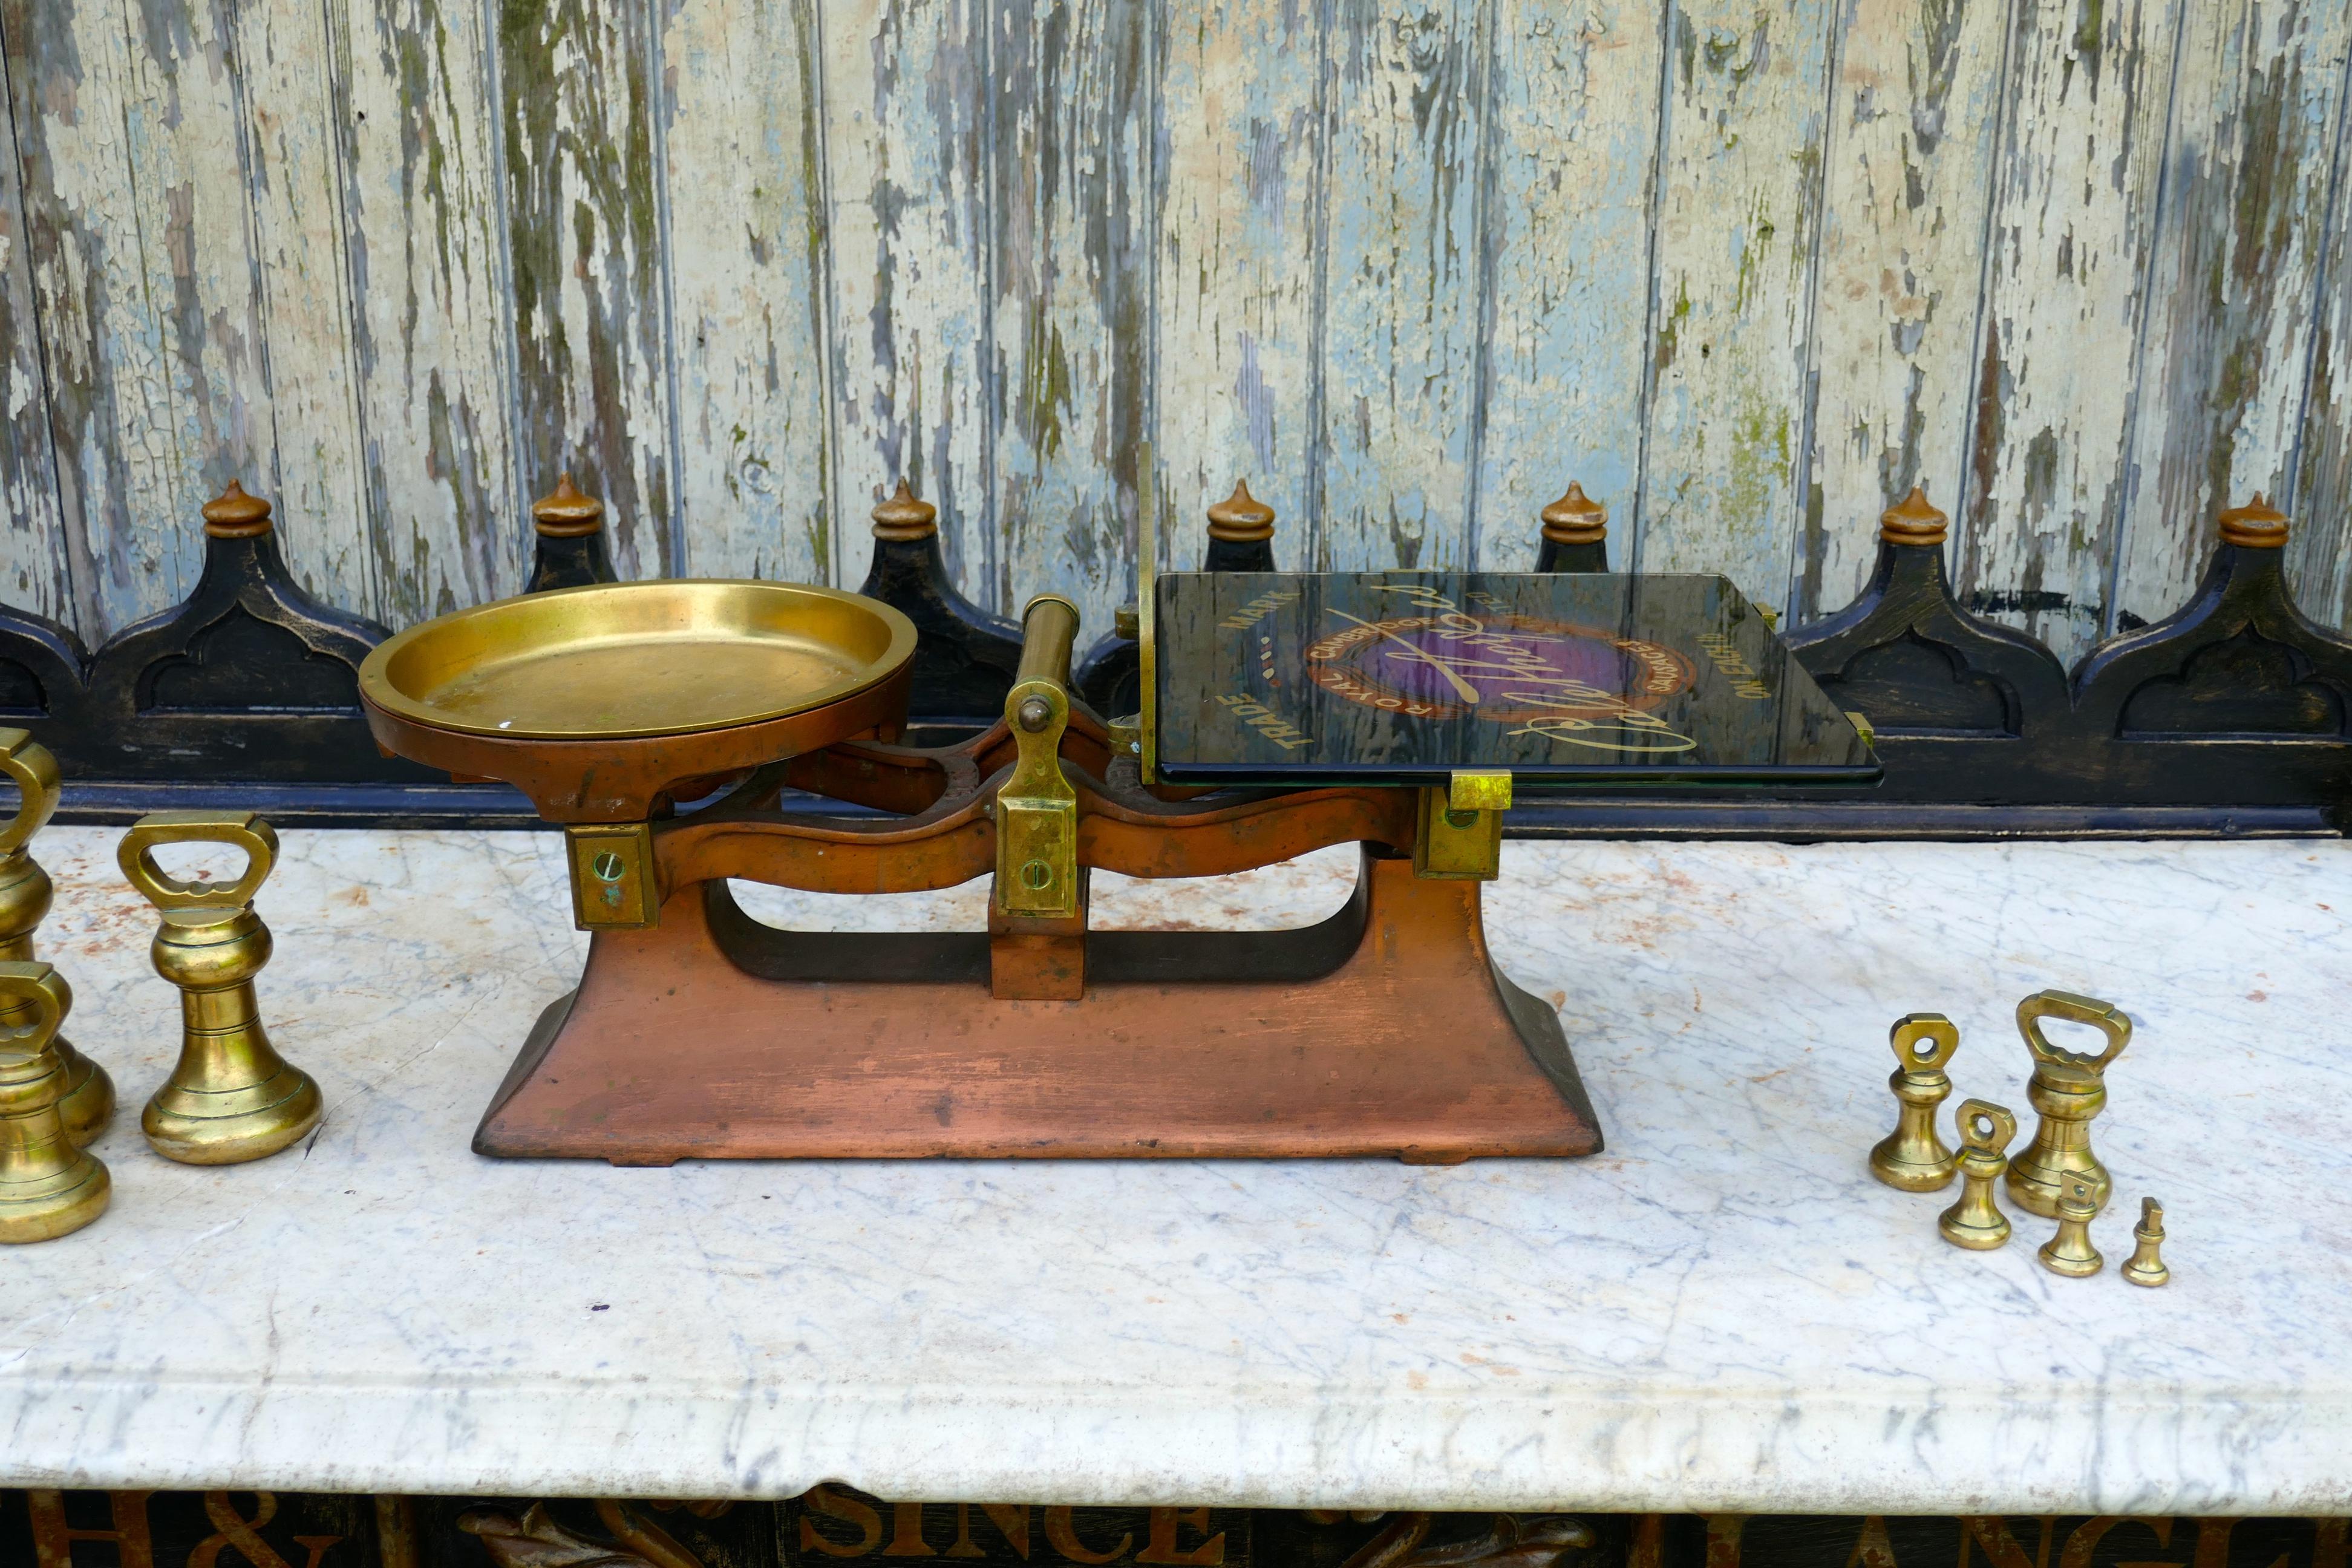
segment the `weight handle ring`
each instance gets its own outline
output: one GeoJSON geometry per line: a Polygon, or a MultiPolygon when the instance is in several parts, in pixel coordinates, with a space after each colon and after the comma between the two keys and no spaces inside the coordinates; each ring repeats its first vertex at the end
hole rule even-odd
{"type": "Polygon", "coordinates": [[[118,863],[126,879],[159,910],[202,908],[239,908],[249,904],[274,868],[279,844],[272,827],[258,816],[192,813],[153,813],[128,829],[118,848],[118,863]],[[167,875],[153,858],[152,850],[159,846],[184,843],[217,843],[243,849],[248,858],[244,873],[232,882],[184,881],[167,875]]]}

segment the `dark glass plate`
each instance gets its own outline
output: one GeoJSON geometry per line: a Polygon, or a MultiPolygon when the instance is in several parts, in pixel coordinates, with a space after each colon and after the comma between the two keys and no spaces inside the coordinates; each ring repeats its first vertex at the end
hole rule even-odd
{"type": "Polygon", "coordinates": [[[1854,729],[1728,580],[1710,575],[1181,573],[1157,579],[1157,749],[1158,775],[1171,784],[1294,785],[1348,784],[1442,784],[1455,769],[1508,770],[1523,792],[1666,784],[1758,786],[1875,783],[1881,769],[1854,729]]]}

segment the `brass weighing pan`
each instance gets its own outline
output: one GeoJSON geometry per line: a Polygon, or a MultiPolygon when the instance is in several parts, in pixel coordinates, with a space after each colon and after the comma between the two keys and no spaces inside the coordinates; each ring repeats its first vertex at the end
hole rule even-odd
{"type": "Polygon", "coordinates": [[[501,779],[522,790],[551,822],[642,821],[657,795],[680,780],[727,773],[901,723],[917,633],[900,611],[858,595],[803,584],[737,580],[684,580],[604,584],[527,595],[455,613],[403,631],[375,648],[362,664],[359,685],[372,731],[385,750],[454,773],[501,779]]]}

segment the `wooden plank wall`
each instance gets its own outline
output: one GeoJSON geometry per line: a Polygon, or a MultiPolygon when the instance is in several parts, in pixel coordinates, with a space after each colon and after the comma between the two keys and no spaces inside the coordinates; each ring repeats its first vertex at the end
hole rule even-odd
{"type": "Polygon", "coordinates": [[[200,503],[233,476],[278,500],[289,558],[320,595],[395,625],[516,589],[527,552],[527,503],[567,468],[607,499],[622,571],[862,580],[867,507],[902,473],[940,505],[948,555],[969,595],[1003,609],[1045,588],[1075,594],[1097,627],[1131,591],[1138,495],[1155,486],[1175,562],[1198,549],[1190,520],[1244,476],[1281,514],[1280,556],[1323,568],[1529,563],[1537,510],[1573,476],[1612,508],[1612,559],[1648,570],[1725,570],[1759,600],[1805,615],[1843,605],[1869,568],[1875,513],[1915,482],[1950,511],[1962,591],[2067,655],[2181,601],[2223,503],[2267,489],[2296,517],[2292,569],[2311,614],[2345,625],[2352,478],[2352,0],[0,0],[0,596],[100,637],[187,592],[200,503]]]}

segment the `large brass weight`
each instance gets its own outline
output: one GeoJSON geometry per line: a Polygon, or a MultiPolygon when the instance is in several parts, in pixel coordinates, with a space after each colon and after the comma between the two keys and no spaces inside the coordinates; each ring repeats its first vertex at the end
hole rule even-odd
{"type": "Polygon", "coordinates": [[[71,1004],[71,990],[48,964],[0,962],[0,1001],[6,1003],[7,1021],[0,1024],[0,1243],[29,1243],[62,1237],[91,1223],[106,1209],[111,1191],[107,1168],[70,1139],[59,1110],[68,1075],[56,1048],[56,1034],[71,1004]]]}
{"type": "MultiPolygon", "coordinates": [[[[0,833],[0,963],[30,963],[35,960],[34,935],[51,907],[53,886],[49,875],[29,854],[28,843],[52,816],[59,800],[59,774],[55,757],[20,728],[0,728],[0,772],[17,786],[20,800],[15,816],[0,833]]],[[[64,1076],[58,1110],[69,1138],[77,1146],[89,1144],[105,1129],[116,1104],[115,1089],[108,1074],[59,1035],[50,1043],[64,1076]]],[[[0,1029],[22,1026],[34,1016],[30,1005],[15,996],[0,996],[0,1029]]]]}
{"type": "Polygon", "coordinates": [[[2045,1217],[2063,1217],[2069,1176],[2081,1176],[2093,1216],[2105,1206],[2112,1188],[2110,1175],[2093,1152],[2089,1125],[2107,1103],[2105,1069],[2128,1046],[2134,1029],[2130,1019],[2109,1003],[2053,989],[2035,994],[2018,1004],[2017,1022],[2035,1065],[2027,1089],[2028,1102],[2041,1116],[2032,1145],[2008,1167],[2007,1183],[2011,1200],[2026,1211],[2045,1217]],[[2105,1050],[2095,1056],[2082,1055],[2052,1045],[2041,1026],[2049,1017],[2094,1026],[2106,1037],[2105,1050]]]}
{"type": "Polygon", "coordinates": [[[168,1081],[147,1103],[141,1124],[152,1146],[169,1158],[194,1164],[226,1164],[263,1158],[303,1138],[322,1115],[320,1090],[310,1076],[285,1061],[271,1045],[259,1016],[254,981],[273,952],[270,933],[252,908],[252,899],[275,865],[278,843],[274,831],[258,816],[172,811],[142,817],[121,839],[117,858],[126,879],[155,905],[163,919],[150,952],[157,972],[182,992],[184,1027],[181,1056],[168,1081]],[[152,855],[160,844],[218,843],[244,849],[249,859],[243,875],[231,883],[185,882],[166,876],[152,855]]]}

